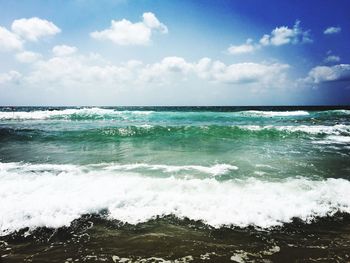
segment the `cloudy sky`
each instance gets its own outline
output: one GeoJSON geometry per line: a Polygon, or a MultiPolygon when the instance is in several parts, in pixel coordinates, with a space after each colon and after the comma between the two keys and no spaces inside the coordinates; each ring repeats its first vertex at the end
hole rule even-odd
{"type": "Polygon", "coordinates": [[[350,4],[349,0],[267,1],[245,0],[172,0],[114,0],[16,1],[0,0],[0,105],[303,105],[350,104],[350,4]]]}

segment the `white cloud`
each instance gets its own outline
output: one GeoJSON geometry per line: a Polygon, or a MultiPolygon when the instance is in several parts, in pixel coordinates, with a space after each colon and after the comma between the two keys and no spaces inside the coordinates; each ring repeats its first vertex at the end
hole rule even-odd
{"type": "Polygon", "coordinates": [[[24,52],[17,53],[15,56],[16,60],[17,60],[22,63],[32,63],[38,60],[42,57],[41,54],[29,51],[22,51],[24,52]]]}
{"type": "Polygon", "coordinates": [[[63,45],[58,45],[53,47],[52,51],[55,56],[68,56],[74,54],[77,50],[77,48],[73,46],[63,45]]]}
{"type": "Polygon", "coordinates": [[[151,82],[164,83],[179,80],[178,77],[180,74],[181,79],[186,79],[186,74],[192,70],[194,66],[192,63],[188,63],[184,58],[173,56],[175,57],[166,57],[160,62],[152,64],[148,64],[140,70],[139,80],[142,82],[151,82]],[[176,79],[171,78],[175,74],[177,75],[176,79]]]}
{"type": "Polygon", "coordinates": [[[0,73],[0,84],[4,84],[8,82],[10,82],[18,80],[21,76],[22,75],[18,72],[13,70],[11,71],[10,71],[6,73],[0,73]]]}
{"type": "Polygon", "coordinates": [[[227,84],[238,84],[242,85],[256,83],[263,85],[261,88],[271,87],[279,85],[286,77],[285,70],[289,68],[287,64],[239,63],[227,65],[220,61],[213,61],[208,58],[203,58],[196,62],[187,62],[184,58],[178,57],[166,57],[161,62],[152,64],[145,65],[140,71],[139,78],[142,82],[163,83],[171,83],[175,81],[185,81],[189,76],[194,76],[200,79],[216,83],[227,84]]]}
{"type": "Polygon", "coordinates": [[[260,44],[264,46],[272,45],[277,46],[285,45],[286,44],[290,44],[307,43],[312,42],[311,38],[310,37],[309,31],[303,31],[301,27],[300,26],[300,21],[296,21],[295,25],[291,28],[284,26],[278,27],[273,30],[270,35],[268,34],[263,35],[263,36],[260,40],[260,44]]]}
{"type": "Polygon", "coordinates": [[[336,34],[341,32],[341,28],[339,27],[329,27],[325,29],[323,33],[328,35],[331,34],[336,34]]]}
{"type": "Polygon", "coordinates": [[[122,63],[113,63],[96,54],[83,55],[79,52],[68,56],[54,56],[48,59],[42,58],[34,63],[29,64],[25,69],[22,76],[13,74],[1,76],[2,81],[7,83],[0,87],[8,87],[9,92],[6,101],[14,100],[18,103],[53,104],[111,104],[115,103],[142,104],[179,104],[195,103],[202,104],[220,96],[224,99],[233,100],[242,95],[273,92],[290,86],[287,77],[288,65],[275,63],[240,63],[228,64],[205,57],[195,61],[189,61],[182,57],[165,57],[158,61],[147,63],[135,60],[126,61],[122,63]],[[66,94],[73,94],[71,97],[66,94]]]}
{"type": "Polygon", "coordinates": [[[150,12],[147,12],[143,14],[143,23],[150,28],[157,30],[158,30],[162,33],[168,33],[168,31],[167,27],[158,20],[154,14],[150,12]]]}
{"type": "Polygon", "coordinates": [[[54,35],[61,32],[61,30],[53,23],[44,19],[41,19],[37,17],[33,17],[31,18],[27,18],[29,19],[24,18],[16,20],[13,21],[11,28],[14,33],[25,39],[29,41],[37,41],[39,38],[47,36],[54,35]]]}
{"type": "Polygon", "coordinates": [[[44,61],[40,61],[34,65],[33,71],[28,74],[25,78],[28,84],[41,85],[46,85],[54,87],[64,87],[68,88],[75,87],[98,87],[102,85],[114,86],[123,81],[127,80],[131,80],[135,77],[130,75],[130,71],[127,66],[119,66],[111,65],[100,60],[100,58],[94,54],[90,56],[70,56],[54,57],[44,61]]]}
{"type": "Polygon", "coordinates": [[[0,51],[5,51],[18,50],[22,49],[23,43],[18,36],[13,33],[5,28],[0,26],[0,51]]]}
{"type": "Polygon", "coordinates": [[[324,62],[329,63],[338,62],[340,61],[340,57],[335,55],[331,55],[327,56],[324,60],[324,62]]]}
{"type": "Polygon", "coordinates": [[[310,31],[308,30],[304,31],[300,26],[300,21],[297,20],[292,29],[287,26],[276,27],[270,34],[265,34],[260,38],[259,43],[255,43],[252,39],[248,38],[245,44],[239,45],[231,45],[227,50],[229,54],[237,55],[251,53],[265,46],[280,46],[288,44],[297,44],[310,43],[313,41],[310,37],[310,31]]]}
{"type": "Polygon", "coordinates": [[[97,59],[93,56],[88,57],[84,56],[72,55],[74,56],[54,57],[45,61],[42,60],[33,65],[33,69],[25,78],[27,85],[47,87],[82,87],[96,89],[96,87],[108,87],[112,89],[136,87],[157,86],[162,86],[167,87],[191,80],[203,81],[214,84],[255,85],[260,89],[283,86],[282,84],[286,79],[286,70],[290,67],[286,64],[248,63],[240,63],[227,65],[220,61],[213,61],[208,58],[203,58],[196,62],[190,62],[181,57],[165,57],[159,62],[147,64],[133,60],[117,65],[97,59]]]}
{"type": "Polygon", "coordinates": [[[167,33],[168,31],[167,27],[159,21],[153,13],[148,12],[143,14],[143,21],[134,23],[124,19],[117,21],[112,19],[110,28],[100,31],[91,32],[90,37],[101,40],[109,40],[116,44],[121,45],[146,45],[150,43],[153,32],[157,31],[163,33],[167,33]]]}
{"type": "Polygon", "coordinates": [[[273,30],[271,33],[270,43],[273,45],[278,46],[282,45],[287,44],[293,41],[294,36],[295,38],[295,33],[293,29],[289,29],[288,27],[283,26],[273,30]]]}
{"type": "Polygon", "coordinates": [[[236,84],[240,84],[259,83],[265,86],[277,86],[281,81],[285,80],[286,76],[285,72],[289,67],[288,65],[275,63],[276,64],[250,63],[239,63],[227,65],[219,61],[214,61],[208,68],[206,75],[206,77],[212,80],[224,83],[236,84]]]}
{"type": "Polygon", "coordinates": [[[312,83],[317,84],[326,82],[345,81],[350,81],[350,64],[337,64],[339,65],[329,66],[318,66],[311,69],[306,79],[303,80],[307,82],[308,83],[312,83]]]}
{"type": "Polygon", "coordinates": [[[259,42],[260,42],[261,45],[266,46],[270,44],[270,35],[266,34],[264,34],[262,38],[261,38],[259,42]]]}
{"type": "Polygon", "coordinates": [[[228,52],[233,55],[236,55],[250,53],[254,52],[258,47],[258,46],[253,44],[253,40],[251,39],[247,39],[246,43],[241,45],[232,45],[228,48],[228,52]]]}

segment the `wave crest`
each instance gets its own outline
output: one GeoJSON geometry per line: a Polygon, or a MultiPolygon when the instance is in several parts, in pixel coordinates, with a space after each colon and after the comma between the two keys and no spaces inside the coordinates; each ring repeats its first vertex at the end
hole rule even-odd
{"type": "Polygon", "coordinates": [[[37,120],[56,119],[79,120],[87,120],[110,119],[115,119],[126,118],[132,115],[139,115],[144,116],[152,113],[152,111],[118,111],[113,109],[95,108],[83,108],[79,109],[75,109],[53,110],[45,110],[33,111],[23,112],[25,111],[0,112],[0,120],[37,120]]]}
{"type": "Polygon", "coordinates": [[[315,217],[322,217],[332,215],[337,212],[350,213],[350,200],[348,196],[350,189],[350,182],[343,179],[331,179],[314,181],[304,178],[292,178],[276,181],[268,181],[255,178],[235,179],[224,181],[218,181],[213,178],[199,179],[181,179],[173,177],[161,178],[147,177],[138,172],[117,171],[112,169],[92,169],[88,166],[60,165],[54,165],[48,164],[40,165],[13,163],[0,163],[0,196],[2,201],[0,205],[0,229],[1,235],[5,235],[25,227],[34,228],[43,226],[55,228],[68,225],[82,215],[108,211],[108,217],[132,224],[144,222],[159,216],[174,215],[180,218],[188,218],[194,220],[199,220],[214,227],[229,226],[269,228],[291,222],[295,217],[310,223],[315,217]]]}
{"type": "Polygon", "coordinates": [[[231,139],[242,138],[299,138],[320,139],[332,134],[331,141],[340,140],[342,136],[344,142],[348,141],[350,136],[350,126],[341,124],[332,126],[313,125],[277,126],[263,126],[251,125],[229,126],[210,125],[200,126],[176,126],[144,125],[134,126],[112,127],[94,129],[76,130],[57,130],[49,131],[34,129],[24,129],[0,128],[0,141],[8,139],[43,140],[48,141],[53,140],[76,141],[86,140],[87,141],[104,141],[115,140],[119,138],[134,137],[163,138],[161,137],[192,138],[227,138],[231,139]]]}

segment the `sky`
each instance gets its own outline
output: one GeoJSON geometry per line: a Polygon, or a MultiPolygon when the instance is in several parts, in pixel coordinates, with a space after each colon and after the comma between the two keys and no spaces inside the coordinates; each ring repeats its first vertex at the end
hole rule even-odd
{"type": "Polygon", "coordinates": [[[76,0],[48,1],[44,0],[16,1],[0,0],[0,105],[15,106],[75,106],[94,106],[202,105],[350,105],[350,2],[346,0],[283,0],[258,1],[252,0],[100,0],[76,0]]]}

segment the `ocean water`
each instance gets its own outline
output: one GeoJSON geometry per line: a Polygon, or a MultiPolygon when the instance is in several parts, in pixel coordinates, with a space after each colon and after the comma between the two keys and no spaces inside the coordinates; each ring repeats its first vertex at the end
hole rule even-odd
{"type": "Polygon", "coordinates": [[[0,262],[255,262],[350,262],[350,108],[344,107],[116,107],[73,107],[65,108],[43,107],[1,107],[0,115],[0,262]]]}

